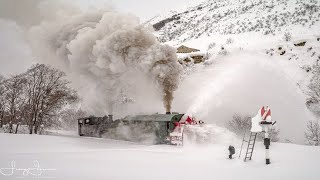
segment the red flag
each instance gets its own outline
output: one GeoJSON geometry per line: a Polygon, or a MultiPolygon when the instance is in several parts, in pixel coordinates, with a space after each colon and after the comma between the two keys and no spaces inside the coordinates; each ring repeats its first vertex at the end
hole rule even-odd
{"type": "Polygon", "coordinates": [[[192,119],[188,116],[186,120],[187,123],[190,124],[192,123],[192,119]]]}

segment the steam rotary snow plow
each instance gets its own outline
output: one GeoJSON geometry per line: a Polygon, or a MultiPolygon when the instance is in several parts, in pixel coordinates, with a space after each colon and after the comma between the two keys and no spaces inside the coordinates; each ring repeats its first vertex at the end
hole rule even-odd
{"type": "Polygon", "coordinates": [[[186,121],[183,121],[184,114],[172,113],[165,114],[142,115],[132,116],[127,116],[121,119],[113,120],[112,114],[108,116],[102,117],[90,117],[82,118],[78,119],[78,132],[80,136],[84,136],[105,138],[118,140],[122,140],[134,142],[147,142],[155,144],[164,144],[179,145],[183,145],[183,133],[185,125],[194,125],[202,122],[197,122],[188,117],[186,121]]]}

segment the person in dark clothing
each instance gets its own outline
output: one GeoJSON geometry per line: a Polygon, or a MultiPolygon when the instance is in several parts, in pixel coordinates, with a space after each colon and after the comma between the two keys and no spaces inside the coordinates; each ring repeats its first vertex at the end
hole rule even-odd
{"type": "Polygon", "coordinates": [[[232,155],[235,154],[235,148],[234,147],[230,145],[228,149],[229,151],[229,159],[232,159],[232,155]]]}

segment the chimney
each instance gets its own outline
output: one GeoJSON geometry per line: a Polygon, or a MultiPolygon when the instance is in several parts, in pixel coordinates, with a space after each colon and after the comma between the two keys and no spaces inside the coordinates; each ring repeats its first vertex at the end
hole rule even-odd
{"type": "Polygon", "coordinates": [[[109,121],[113,121],[113,115],[108,115],[108,117],[109,121]]]}

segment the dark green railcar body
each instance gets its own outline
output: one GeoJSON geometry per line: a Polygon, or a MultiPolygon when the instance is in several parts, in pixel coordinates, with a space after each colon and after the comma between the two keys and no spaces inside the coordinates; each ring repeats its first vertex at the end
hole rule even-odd
{"type": "Polygon", "coordinates": [[[112,116],[98,117],[92,117],[82,118],[78,119],[79,135],[82,136],[99,137],[112,139],[129,141],[136,142],[148,142],[156,144],[170,144],[169,137],[170,133],[174,131],[176,122],[180,122],[184,114],[154,114],[152,115],[147,115],[127,116],[121,119],[113,120],[112,116]]]}

